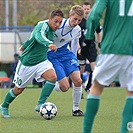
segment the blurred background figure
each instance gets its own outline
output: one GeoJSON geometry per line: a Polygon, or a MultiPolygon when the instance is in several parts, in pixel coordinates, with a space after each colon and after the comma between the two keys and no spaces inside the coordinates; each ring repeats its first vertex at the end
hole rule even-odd
{"type": "Polygon", "coordinates": [[[18,64],[19,58],[18,59],[19,55],[20,54],[15,53],[14,56],[14,62],[11,64],[10,69],[10,80],[8,86],[10,88],[14,87],[14,83],[12,83],[14,78],[15,73],[17,64],[18,64]]]}
{"type": "Polygon", "coordinates": [[[90,68],[89,78],[87,80],[89,81],[85,84],[87,85],[83,87],[87,93],[88,93],[91,86],[92,73],[94,69],[95,63],[97,56],[97,47],[95,46],[100,45],[100,44],[102,37],[102,28],[99,24],[95,31],[95,37],[91,40],[87,41],[87,39],[86,41],[84,35],[86,28],[86,24],[87,18],[89,14],[91,11],[92,6],[91,2],[87,1],[82,4],[82,5],[84,12],[84,17],[79,25],[81,28],[82,34],[79,40],[79,45],[80,45],[77,53],[77,57],[80,65],[80,72],[82,80],[84,75],[83,75],[85,71],[86,64],[88,65],[87,61],[88,62],[89,60],[89,64],[91,69],[90,68]],[[85,46],[84,43],[84,42],[86,42],[85,46]]]}

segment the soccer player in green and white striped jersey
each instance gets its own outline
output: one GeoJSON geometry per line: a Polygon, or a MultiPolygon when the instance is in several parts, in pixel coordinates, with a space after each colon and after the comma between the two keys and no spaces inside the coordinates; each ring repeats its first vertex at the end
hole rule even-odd
{"type": "Polygon", "coordinates": [[[19,56],[19,61],[17,66],[15,75],[14,79],[15,87],[7,92],[7,93],[3,102],[0,106],[1,113],[3,118],[10,118],[10,116],[8,112],[10,103],[12,103],[15,98],[20,94],[21,94],[28,84],[31,84],[34,78],[39,82],[46,80],[39,99],[38,104],[34,110],[39,112],[40,106],[44,103],[51,93],[53,89],[55,86],[56,79],[56,75],[55,71],[51,62],[47,60],[47,53],[48,49],[50,49],[56,52],[56,46],[53,42],[54,34],[56,29],[57,30],[58,29],[62,21],[64,16],[61,10],[57,9],[53,11],[52,12],[49,18],[49,22],[43,21],[38,23],[35,27],[29,39],[25,42],[24,42],[20,48],[21,52],[22,50],[23,52],[21,56],[19,56]]]}
{"type": "Polygon", "coordinates": [[[103,28],[103,36],[101,44],[101,48],[100,53],[97,59],[93,74],[93,83],[91,87],[91,90],[87,98],[85,116],[84,115],[83,133],[91,133],[94,120],[95,117],[99,107],[100,97],[101,94],[103,90],[104,86],[108,86],[118,75],[121,86],[122,87],[127,88],[127,95],[124,107],[123,109],[120,133],[128,133],[130,126],[128,129],[127,125],[131,122],[133,123],[133,0],[97,0],[91,12],[88,17],[86,25],[87,29],[86,28],[86,33],[85,35],[86,39],[90,40],[94,38],[94,33],[99,24],[100,19],[102,16],[104,10],[106,9],[106,11],[103,28]]]}

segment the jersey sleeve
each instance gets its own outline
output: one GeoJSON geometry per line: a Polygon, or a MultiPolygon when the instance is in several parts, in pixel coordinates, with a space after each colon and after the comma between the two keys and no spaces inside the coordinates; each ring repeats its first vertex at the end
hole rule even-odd
{"type": "Polygon", "coordinates": [[[76,56],[77,54],[78,47],[79,41],[79,39],[77,37],[75,40],[74,38],[71,42],[71,50],[76,56]]]}
{"type": "Polygon", "coordinates": [[[22,46],[25,50],[26,48],[26,47],[30,44],[26,43],[27,41],[26,42],[22,43],[22,46]]]}
{"type": "Polygon", "coordinates": [[[97,28],[100,24],[99,22],[102,16],[103,12],[105,9],[107,5],[108,1],[109,0],[97,0],[92,9],[87,19],[86,25],[85,38],[89,40],[93,39],[94,37],[95,39],[95,34],[94,34],[97,28]]]}
{"type": "MultiPolygon", "coordinates": [[[[49,27],[47,23],[42,23],[44,24],[40,23],[40,25],[39,23],[35,30],[34,33],[36,41],[40,44],[47,46],[50,44],[53,44],[53,41],[49,40],[47,37],[47,35],[49,31],[49,27]]],[[[52,37],[51,39],[53,39],[52,37]]]]}

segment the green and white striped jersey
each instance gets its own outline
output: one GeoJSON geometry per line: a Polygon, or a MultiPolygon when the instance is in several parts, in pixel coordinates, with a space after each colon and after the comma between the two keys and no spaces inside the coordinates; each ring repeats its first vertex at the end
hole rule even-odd
{"type": "Polygon", "coordinates": [[[103,28],[103,36],[101,44],[101,54],[116,54],[133,55],[133,0],[97,0],[94,6],[93,7],[91,12],[88,17],[86,25],[87,28],[85,34],[85,38],[88,39],[93,39],[94,37],[94,33],[96,29],[99,25],[99,22],[101,18],[104,11],[106,12],[103,28]]]}
{"type": "Polygon", "coordinates": [[[42,21],[38,23],[35,27],[32,33],[31,34],[30,38],[25,42],[22,45],[24,49],[23,53],[22,54],[19,58],[23,65],[28,66],[33,66],[37,64],[46,60],[47,58],[48,45],[51,44],[53,44],[54,31],[49,27],[48,22],[44,21],[42,21]]]}

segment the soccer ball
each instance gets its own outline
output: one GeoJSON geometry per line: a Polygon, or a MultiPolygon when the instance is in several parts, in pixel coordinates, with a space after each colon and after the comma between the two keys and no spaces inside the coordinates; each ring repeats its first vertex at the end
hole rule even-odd
{"type": "Polygon", "coordinates": [[[55,106],[56,105],[50,102],[45,102],[47,103],[42,104],[40,108],[40,114],[44,119],[49,120],[53,119],[57,114],[57,107],[55,106]]]}

